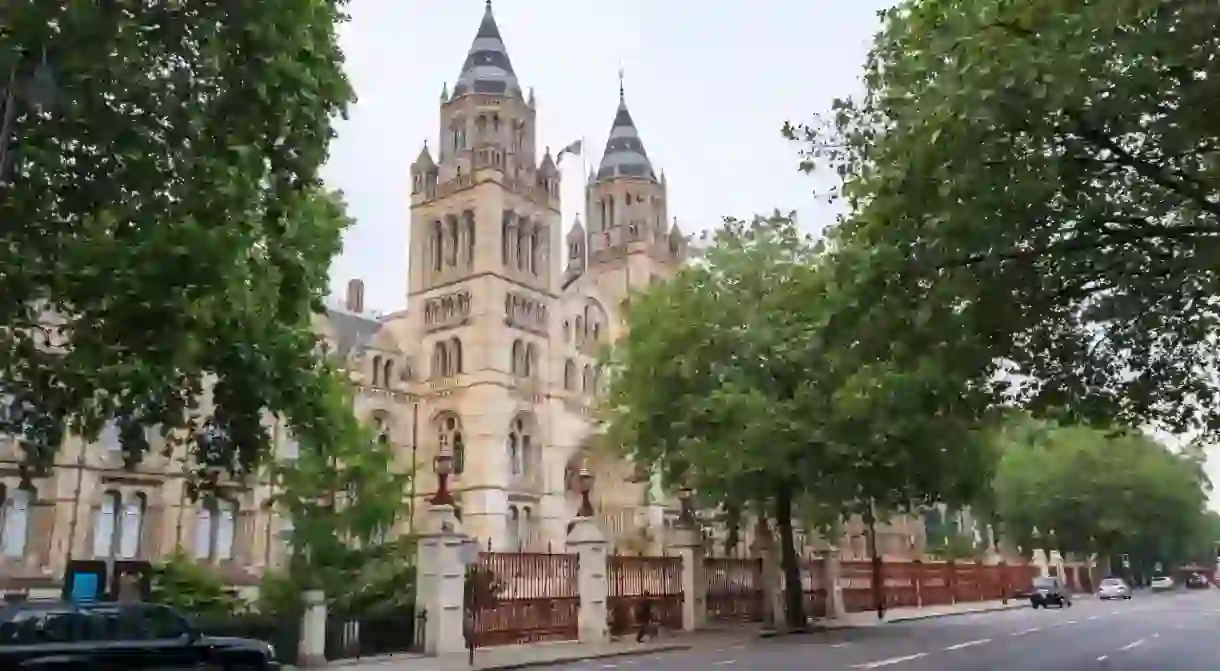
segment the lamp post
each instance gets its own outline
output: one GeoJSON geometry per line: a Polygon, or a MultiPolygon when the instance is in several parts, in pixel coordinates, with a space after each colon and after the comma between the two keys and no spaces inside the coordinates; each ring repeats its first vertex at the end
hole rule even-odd
{"type": "Polygon", "coordinates": [[[20,50],[0,84],[0,187],[8,186],[10,178],[10,169],[14,168],[14,154],[11,149],[17,139],[17,118],[26,106],[40,111],[49,111],[55,103],[56,83],[44,50],[40,60],[30,73],[22,73],[22,67],[29,51],[20,50]]]}
{"type": "Polygon", "coordinates": [[[430,501],[431,505],[438,506],[444,505],[453,506],[455,502],[448,488],[448,479],[452,471],[453,457],[445,448],[434,458],[434,466],[437,476],[437,491],[430,501]]]}
{"type": "Polygon", "coordinates": [[[586,465],[582,465],[578,473],[577,484],[579,492],[581,496],[581,502],[577,512],[577,517],[586,518],[592,518],[595,513],[594,509],[591,503],[590,496],[594,482],[594,477],[586,465]]]}

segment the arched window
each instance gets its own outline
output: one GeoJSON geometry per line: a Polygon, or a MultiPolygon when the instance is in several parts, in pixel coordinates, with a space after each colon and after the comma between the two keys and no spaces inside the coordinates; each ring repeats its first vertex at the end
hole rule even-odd
{"type": "Polygon", "coordinates": [[[536,472],[536,457],[534,442],[532,438],[532,416],[522,414],[513,419],[509,427],[509,432],[507,440],[511,473],[528,477],[536,472]]]}
{"type": "Polygon", "coordinates": [[[441,378],[447,376],[448,356],[444,342],[437,342],[434,346],[432,361],[432,378],[441,378]]]}
{"type": "Polygon", "coordinates": [[[196,558],[212,560],[232,560],[234,547],[237,507],[234,502],[223,499],[210,499],[198,505],[196,520],[194,549],[196,558]]]}
{"type": "Polygon", "coordinates": [[[373,357],[372,364],[372,381],[371,379],[372,386],[377,386],[381,383],[382,369],[382,357],[378,355],[373,357]]]}
{"type": "Polygon", "coordinates": [[[592,394],[595,389],[595,382],[592,368],[588,365],[585,365],[583,370],[582,383],[582,391],[587,394],[592,394]]]}
{"type": "Polygon", "coordinates": [[[572,359],[567,359],[565,362],[564,377],[564,389],[568,391],[574,391],[576,387],[577,369],[576,365],[572,359]]]}
{"type": "Polygon", "coordinates": [[[531,231],[530,237],[529,264],[529,269],[534,275],[538,275],[539,271],[541,251],[541,237],[537,228],[531,231]]]}
{"type": "Polygon", "coordinates": [[[576,341],[578,344],[583,342],[585,334],[585,327],[583,317],[578,316],[575,321],[575,333],[576,341]]]}
{"type": "Polygon", "coordinates": [[[510,431],[507,440],[507,455],[509,463],[510,471],[512,475],[520,475],[521,471],[521,463],[518,442],[518,438],[515,432],[510,431]]]}
{"type": "Polygon", "coordinates": [[[118,538],[122,508],[121,494],[117,491],[107,491],[103,495],[100,505],[95,509],[93,535],[93,553],[96,558],[103,559],[113,558],[118,548],[118,538]]]}
{"type": "Polygon", "coordinates": [[[33,490],[21,487],[6,492],[0,485],[0,542],[2,542],[3,555],[8,558],[17,559],[24,556],[27,548],[30,530],[30,519],[35,498],[33,490]]]}
{"type": "Polygon", "coordinates": [[[526,373],[526,351],[525,344],[519,339],[513,341],[511,352],[511,373],[515,376],[524,376],[526,373]]]}
{"type": "Polygon", "coordinates": [[[476,247],[476,230],[474,213],[467,210],[464,214],[466,233],[466,257],[469,264],[473,265],[475,257],[476,247]]]}
{"type": "Polygon", "coordinates": [[[571,329],[569,320],[564,320],[562,328],[562,333],[564,342],[570,342],[571,336],[571,329]]]}
{"type": "Polygon", "coordinates": [[[516,506],[510,506],[507,532],[509,539],[510,550],[519,550],[520,540],[520,521],[519,512],[516,506]]]}
{"type": "Polygon", "coordinates": [[[460,247],[458,222],[456,217],[450,216],[448,220],[449,243],[447,248],[448,264],[451,266],[456,266],[460,247]]]}
{"type": "Polygon", "coordinates": [[[526,346],[525,376],[530,377],[536,377],[538,374],[538,366],[539,358],[538,349],[535,344],[531,343],[526,346]]]}
{"type": "Polygon", "coordinates": [[[441,221],[435,221],[433,227],[432,239],[433,267],[435,271],[442,271],[444,254],[444,240],[443,227],[441,221]]]}
{"type": "Polygon", "coordinates": [[[454,375],[463,373],[463,350],[461,341],[456,336],[450,340],[449,351],[449,358],[450,370],[449,375],[454,375]]]}
{"type": "Polygon", "coordinates": [[[392,378],[394,370],[394,361],[387,357],[383,364],[382,385],[387,388],[392,387],[392,378]]]}
{"type": "Polygon", "coordinates": [[[123,506],[119,522],[118,539],[118,558],[123,559],[135,559],[139,554],[144,529],[143,524],[147,506],[147,500],[144,494],[135,492],[123,506]]]}

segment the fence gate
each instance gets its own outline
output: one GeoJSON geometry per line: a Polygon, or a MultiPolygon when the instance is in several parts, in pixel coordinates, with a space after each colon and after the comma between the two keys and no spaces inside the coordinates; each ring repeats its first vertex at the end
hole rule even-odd
{"type": "Polygon", "coordinates": [[[477,579],[490,585],[491,598],[485,601],[476,599],[471,611],[473,636],[476,647],[578,639],[579,602],[578,583],[578,554],[568,554],[483,552],[468,576],[468,582],[477,579]]]}
{"type": "Polygon", "coordinates": [[[682,609],[683,597],[681,581],[682,557],[632,557],[612,555],[608,557],[608,611],[610,631],[614,635],[621,635],[635,627],[637,608],[640,602],[646,598],[651,601],[653,617],[657,619],[662,627],[674,631],[682,630],[682,609]]]}
{"type": "Polygon", "coordinates": [[[707,585],[706,596],[707,618],[712,621],[725,622],[757,622],[763,620],[764,592],[761,558],[747,558],[709,557],[704,560],[707,585]]]}

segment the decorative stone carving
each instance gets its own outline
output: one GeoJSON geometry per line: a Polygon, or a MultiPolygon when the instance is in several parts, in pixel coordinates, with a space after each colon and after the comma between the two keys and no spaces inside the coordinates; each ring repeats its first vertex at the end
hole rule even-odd
{"type": "Polygon", "coordinates": [[[451,328],[465,324],[469,320],[471,308],[471,295],[469,291],[461,290],[430,299],[425,303],[424,312],[424,321],[425,329],[430,332],[451,328]]]}
{"type": "Polygon", "coordinates": [[[506,295],[505,304],[505,324],[517,328],[546,336],[549,316],[547,306],[541,301],[520,293],[510,292],[506,295]]]}

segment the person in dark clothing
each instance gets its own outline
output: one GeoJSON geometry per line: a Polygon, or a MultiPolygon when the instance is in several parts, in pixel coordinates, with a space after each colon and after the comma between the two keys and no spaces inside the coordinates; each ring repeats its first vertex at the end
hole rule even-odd
{"type": "Polygon", "coordinates": [[[656,630],[654,626],[652,612],[652,605],[649,591],[644,591],[637,612],[637,622],[638,626],[637,643],[642,643],[646,635],[651,639],[655,639],[656,635],[656,630]]]}

